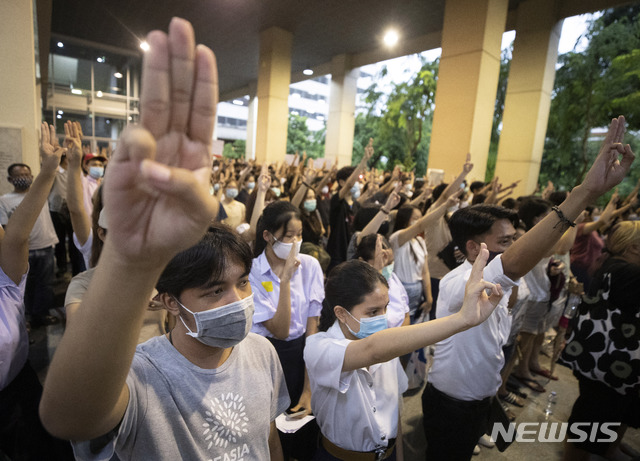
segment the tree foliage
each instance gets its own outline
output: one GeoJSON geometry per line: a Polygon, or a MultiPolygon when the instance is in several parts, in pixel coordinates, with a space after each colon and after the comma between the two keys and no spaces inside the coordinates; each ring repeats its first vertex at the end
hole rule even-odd
{"type": "Polygon", "coordinates": [[[321,130],[314,132],[309,129],[307,125],[307,117],[294,114],[289,114],[287,137],[287,153],[292,155],[299,151],[301,156],[304,150],[309,158],[319,158],[324,157],[324,147],[325,143],[326,129],[321,130]]]}
{"type": "MultiPolygon", "coordinates": [[[[640,119],[637,113],[638,92],[640,88],[640,80],[638,76],[638,55],[640,47],[640,5],[605,11],[603,15],[591,21],[585,34],[590,43],[583,52],[570,52],[559,56],[544,152],[542,160],[540,179],[543,184],[550,180],[560,187],[569,189],[580,182],[597,154],[601,138],[593,134],[595,128],[606,127],[611,119],[621,113],[628,115],[629,127],[632,131],[640,128],[640,119]]],[[[638,176],[638,168],[636,164],[631,181],[627,180],[621,187],[622,192],[632,187],[633,178],[638,176]]]]}
{"type": "MultiPolygon", "coordinates": [[[[374,137],[375,153],[370,165],[390,171],[397,164],[403,165],[406,171],[415,169],[421,176],[426,170],[427,160],[432,121],[439,60],[431,62],[423,61],[421,69],[408,81],[392,84],[391,92],[386,96],[375,82],[365,93],[365,100],[371,109],[365,114],[358,114],[356,118],[352,161],[355,165],[361,158],[369,138],[374,137]]],[[[385,67],[380,76],[386,75],[385,67]]]]}

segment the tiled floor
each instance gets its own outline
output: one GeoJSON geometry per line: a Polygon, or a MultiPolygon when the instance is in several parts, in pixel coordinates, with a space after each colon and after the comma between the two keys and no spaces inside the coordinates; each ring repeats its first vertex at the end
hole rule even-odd
{"type": "MultiPolygon", "coordinates": [[[[544,422],[544,410],[546,406],[546,399],[549,392],[556,391],[558,398],[555,410],[549,422],[566,422],[578,393],[577,382],[568,368],[557,366],[556,371],[560,379],[556,381],[540,380],[548,393],[538,394],[525,388],[522,389],[529,394],[524,408],[510,407],[517,417],[516,423],[527,422],[544,422]]],[[[425,442],[422,424],[421,395],[423,389],[407,392],[404,398],[403,422],[405,461],[424,461],[425,442]]],[[[481,448],[481,454],[474,457],[472,461],[493,460],[513,460],[522,461],[535,460],[556,461],[562,459],[563,447],[562,443],[541,443],[537,442],[523,443],[514,442],[505,452],[501,453],[496,449],[481,448]]],[[[62,321],[60,324],[34,330],[31,337],[34,342],[31,346],[30,359],[40,378],[44,379],[49,362],[62,336],[64,327],[62,321]]],[[[640,453],[640,430],[628,429],[623,442],[640,453]]],[[[548,358],[541,357],[542,366],[547,366],[548,358]]],[[[594,457],[594,461],[604,458],[594,457]]]]}

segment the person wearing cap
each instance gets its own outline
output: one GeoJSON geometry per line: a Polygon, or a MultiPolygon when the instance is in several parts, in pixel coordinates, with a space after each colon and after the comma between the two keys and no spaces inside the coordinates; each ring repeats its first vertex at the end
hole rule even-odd
{"type": "Polygon", "coordinates": [[[105,163],[107,162],[107,158],[97,154],[89,153],[84,155],[82,165],[85,174],[82,179],[84,199],[84,205],[89,215],[91,215],[93,210],[93,197],[97,189],[101,183],[104,175],[105,163]]]}
{"type": "MultiPolygon", "coordinates": [[[[96,192],[94,212],[90,217],[87,213],[82,203],[81,172],[80,166],[82,138],[81,127],[79,123],[70,121],[65,123],[65,137],[64,144],[67,149],[69,175],[68,179],[67,200],[73,228],[73,242],[82,254],[86,265],[87,270],[73,277],[66,292],[65,301],[65,310],[67,317],[67,325],[71,324],[92,279],[98,262],[107,231],[108,225],[100,188],[96,192]]],[[[151,338],[165,333],[165,323],[168,319],[166,310],[156,308],[156,303],[150,302],[150,308],[144,313],[143,324],[137,342],[141,343],[151,338]]]]}

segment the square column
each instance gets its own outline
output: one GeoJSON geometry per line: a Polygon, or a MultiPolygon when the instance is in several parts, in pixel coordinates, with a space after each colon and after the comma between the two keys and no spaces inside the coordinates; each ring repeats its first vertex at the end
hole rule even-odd
{"type": "Polygon", "coordinates": [[[473,178],[484,179],[500,68],[501,42],[506,23],[508,0],[446,0],[442,38],[442,54],[438,75],[434,116],[428,162],[428,168],[444,169],[448,174],[456,174],[464,163],[466,154],[470,153],[475,166],[472,174],[473,178]]]}
{"type": "Polygon", "coordinates": [[[508,184],[520,179],[520,183],[514,194],[516,196],[533,193],[538,179],[550,108],[562,21],[558,22],[556,18],[553,0],[526,0],[518,6],[516,34],[506,93],[502,132],[500,136],[496,168],[501,183],[508,184]]]}
{"type": "MultiPolygon", "coordinates": [[[[6,63],[0,78],[0,126],[21,129],[21,153],[13,150],[2,152],[2,161],[10,163],[19,162],[29,164],[35,177],[40,170],[39,151],[39,136],[41,116],[40,95],[36,87],[33,1],[0,1],[0,62],[6,63]]],[[[3,185],[2,194],[12,187],[6,182],[6,170],[1,174],[3,185]]]]}
{"type": "Polygon", "coordinates": [[[292,33],[279,28],[273,27],[260,33],[260,50],[257,89],[257,97],[258,101],[255,142],[255,158],[259,164],[276,162],[284,159],[286,152],[288,121],[288,102],[291,68],[292,33]]]}
{"type": "Polygon", "coordinates": [[[357,81],[360,72],[358,68],[352,70],[350,56],[344,54],[333,57],[331,64],[331,78],[326,138],[325,143],[325,157],[328,163],[332,163],[337,157],[339,166],[346,166],[351,165],[355,123],[355,111],[357,91],[357,81]]]}
{"type": "Polygon", "coordinates": [[[257,121],[258,99],[256,95],[257,88],[255,82],[249,83],[249,98],[248,113],[246,137],[246,152],[245,156],[246,160],[254,160],[256,157],[256,133],[257,121]]]}

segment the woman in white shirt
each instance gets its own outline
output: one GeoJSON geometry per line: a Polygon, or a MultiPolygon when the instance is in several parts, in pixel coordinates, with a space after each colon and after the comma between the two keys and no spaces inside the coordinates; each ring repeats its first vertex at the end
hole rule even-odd
{"type": "MultiPolygon", "coordinates": [[[[324,293],[323,274],[319,262],[311,256],[298,253],[302,240],[302,224],[300,210],[289,202],[276,201],[265,208],[257,226],[253,265],[249,277],[254,297],[255,312],[253,318],[252,332],[265,336],[274,345],[282,365],[292,405],[291,412],[302,412],[303,416],[311,413],[311,393],[303,356],[306,338],[316,333],[324,293]]],[[[314,439],[317,435],[317,428],[313,431],[314,424],[308,424],[295,434],[280,434],[286,460],[289,455],[299,460],[310,459],[313,454],[313,444],[304,438],[314,439]]]]}
{"type": "Polygon", "coordinates": [[[402,459],[399,401],[408,381],[396,357],[436,342],[480,323],[489,316],[502,296],[501,287],[482,280],[482,271],[488,258],[486,247],[483,243],[481,253],[476,260],[468,282],[463,306],[459,312],[433,321],[399,328],[387,328],[386,308],[389,302],[388,282],[374,267],[362,261],[352,260],[337,266],[328,277],[318,333],[308,338],[304,353],[312,391],[312,406],[322,433],[322,442],[314,460],[347,460],[370,455],[372,459],[386,459],[391,460],[402,459]],[[487,288],[492,292],[489,298],[486,293],[487,288]]]}
{"type": "Polygon", "coordinates": [[[409,301],[411,324],[415,323],[420,316],[429,312],[433,301],[431,291],[431,286],[429,268],[427,262],[427,249],[425,240],[422,235],[427,227],[438,220],[446,211],[446,203],[423,216],[417,207],[409,205],[402,206],[397,212],[394,229],[394,233],[390,236],[389,240],[395,256],[394,271],[402,283],[409,297],[409,301]]]}

